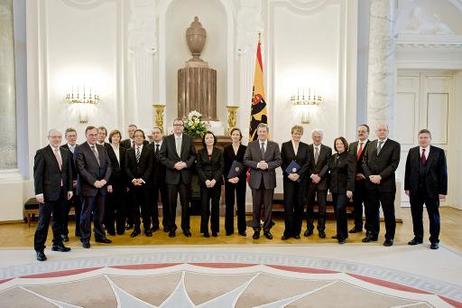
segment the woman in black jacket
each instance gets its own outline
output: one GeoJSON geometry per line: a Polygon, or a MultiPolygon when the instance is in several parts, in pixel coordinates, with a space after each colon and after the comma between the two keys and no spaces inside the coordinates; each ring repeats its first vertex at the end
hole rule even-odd
{"type": "Polygon", "coordinates": [[[344,137],[339,137],[334,140],[334,148],[337,153],[331,156],[328,163],[329,177],[330,180],[329,185],[333,200],[335,213],[337,224],[337,235],[332,238],[337,239],[339,244],[344,244],[348,236],[347,220],[346,207],[348,200],[352,198],[354,189],[356,162],[354,156],[348,152],[348,143],[344,137]]]}
{"type": "Polygon", "coordinates": [[[225,214],[225,225],[226,235],[232,235],[234,232],[234,226],[235,204],[237,209],[237,223],[239,235],[246,237],[245,203],[246,195],[246,177],[247,169],[243,164],[244,155],[247,147],[241,143],[242,135],[240,128],[234,128],[230,131],[230,135],[232,143],[224,147],[224,176],[226,177],[225,182],[225,205],[226,209],[225,214]],[[242,165],[242,169],[238,176],[227,178],[234,160],[242,165]]]}
{"type": "Polygon", "coordinates": [[[199,178],[201,193],[201,223],[200,232],[203,233],[204,237],[210,237],[208,225],[209,218],[211,215],[211,226],[212,236],[217,237],[219,230],[219,205],[221,190],[221,186],[223,183],[223,171],[224,165],[223,156],[223,152],[215,146],[217,138],[212,132],[208,131],[203,137],[203,143],[204,147],[198,152],[196,166],[199,178]]]}
{"type": "Polygon", "coordinates": [[[126,199],[126,177],[124,171],[125,155],[126,149],[120,145],[121,133],[119,130],[112,130],[109,135],[109,143],[106,147],[111,164],[112,170],[111,176],[108,185],[108,201],[106,205],[105,221],[106,229],[110,235],[114,236],[116,232],[120,235],[125,232],[126,207],[125,203],[126,199]]]}

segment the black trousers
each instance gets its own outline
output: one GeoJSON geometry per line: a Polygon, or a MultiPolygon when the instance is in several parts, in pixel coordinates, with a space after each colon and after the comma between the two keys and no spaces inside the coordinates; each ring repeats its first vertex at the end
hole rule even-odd
{"type": "Polygon", "coordinates": [[[263,180],[259,189],[252,189],[253,211],[253,219],[252,226],[255,231],[259,232],[261,229],[261,223],[260,223],[262,211],[263,210],[263,232],[269,232],[272,226],[272,207],[273,195],[274,189],[264,189],[263,180]]]}
{"type": "Polygon", "coordinates": [[[68,226],[70,209],[74,206],[75,216],[75,236],[80,236],[80,217],[81,213],[82,203],[80,196],[77,196],[76,191],[74,188],[73,192],[73,196],[70,200],[66,201],[65,210],[61,212],[63,213],[63,217],[62,222],[63,222],[62,233],[64,235],[69,235],[69,231],[68,226]]]}
{"type": "Polygon", "coordinates": [[[91,235],[91,223],[93,219],[93,228],[95,239],[100,240],[106,238],[105,230],[103,225],[106,195],[102,193],[102,189],[107,189],[104,187],[100,189],[99,188],[96,196],[82,196],[82,208],[80,222],[80,227],[81,235],[80,239],[82,243],[89,242],[91,235]]]}
{"type": "Polygon", "coordinates": [[[348,236],[348,227],[346,207],[348,202],[348,199],[345,193],[332,193],[336,221],[337,237],[338,240],[345,240],[348,236]]]}
{"type": "Polygon", "coordinates": [[[308,185],[307,202],[306,216],[307,224],[307,229],[312,231],[314,228],[314,207],[317,199],[318,209],[318,220],[317,229],[324,232],[325,228],[326,206],[327,190],[322,189],[318,189],[316,185],[311,183],[308,185]]]}
{"type": "Polygon", "coordinates": [[[151,212],[153,207],[152,200],[150,196],[151,192],[150,190],[151,186],[150,184],[144,184],[140,186],[135,186],[131,185],[129,193],[130,193],[130,212],[132,219],[131,219],[134,225],[134,229],[140,231],[141,219],[139,218],[142,217],[143,223],[144,232],[145,232],[151,229],[151,212]],[[140,208],[141,209],[141,217],[140,215],[140,208]]]}
{"type": "Polygon", "coordinates": [[[235,204],[237,209],[237,220],[238,232],[242,233],[246,231],[245,209],[246,187],[246,183],[245,179],[240,179],[237,184],[233,184],[226,181],[225,184],[225,229],[227,234],[231,234],[234,233],[234,226],[235,204]]]}
{"type": "MultiPolygon", "coordinates": [[[[365,208],[366,197],[366,193],[365,182],[366,181],[362,180],[360,181],[355,181],[355,189],[353,199],[353,210],[355,229],[360,230],[364,229],[363,228],[363,203],[365,208]]],[[[369,229],[367,218],[365,222],[365,227],[366,231],[367,231],[371,230],[369,229]]]]}
{"type": "Polygon", "coordinates": [[[395,192],[381,192],[377,189],[367,189],[367,190],[366,215],[370,216],[365,218],[370,222],[370,232],[369,232],[372,237],[377,237],[380,231],[380,217],[379,210],[381,204],[384,215],[386,233],[385,234],[385,239],[390,240],[394,240],[396,225],[394,203],[395,196],[395,192]]]}
{"type": "Polygon", "coordinates": [[[201,186],[201,221],[200,232],[204,233],[208,232],[209,217],[210,219],[211,231],[218,233],[219,231],[219,204],[221,192],[221,185],[216,184],[213,188],[206,188],[201,186]]]}
{"type": "Polygon", "coordinates": [[[306,183],[300,182],[302,183],[295,182],[288,179],[284,178],[283,184],[284,194],[284,212],[285,224],[284,235],[288,237],[300,235],[301,231],[303,212],[305,201],[305,193],[306,183]]]}
{"type": "Polygon", "coordinates": [[[126,208],[126,189],[125,185],[116,184],[112,184],[113,189],[113,193],[108,193],[105,214],[105,224],[106,228],[109,233],[114,233],[117,231],[118,234],[123,234],[125,230],[126,208]]]}
{"type": "Polygon", "coordinates": [[[431,243],[439,243],[440,223],[439,207],[440,201],[438,197],[429,197],[426,193],[422,191],[422,192],[411,193],[410,198],[411,210],[413,226],[414,237],[422,241],[424,233],[423,226],[423,205],[425,203],[429,219],[430,229],[430,237],[429,239],[431,243]]]}
{"type": "Polygon", "coordinates": [[[190,206],[191,190],[191,186],[182,183],[175,185],[168,185],[169,214],[168,215],[169,219],[168,228],[171,231],[176,231],[177,227],[176,222],[176,217],[177,199],[179,193],[182,211],[181,218],[181,227],[183,232],[190,231],[190,206]]]}
{"type": "Polygon", "coordinates": [[[151,216],[153,227],[155,229],[159,228],[159,220],[158,205],[159,195],[161,200],[162,206],[162,224],[165,228],[167,225],[168,217],[169,213],[168,208],[168,194],[167,187],[165,183],[152,184],[152,198],[153,198],[152,202],[154,205],[151,212],[151,216]]]}
{"type": "Polygon", "coordinates": [[[45,247],[51,215],[53,215],[52,232],[53,230],[53,245],[57,245],[62,243],[62,239],[61,237],[63,224],[61,220],[66,209],[66,202],[67,204],[66,196],[67,192],[65,192],[61,189],[62,190],[59,199],[55,201],[47,201],[44,203],[39,205],[39,219],[37,227],[35,232],[34,239],[34,249],[37,251],[43,251],[45,247]]]}

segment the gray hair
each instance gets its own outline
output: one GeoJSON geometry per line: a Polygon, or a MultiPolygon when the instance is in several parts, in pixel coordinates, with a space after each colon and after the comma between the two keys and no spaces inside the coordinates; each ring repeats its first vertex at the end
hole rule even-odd
{"type": "Polygon", "coordinates": [[[269,131],[269,126],[265,123],[260,123],[259,125],[258,123],[257,130],[258,132],[258,129],[263,128],[265,128],[268,133],[269,131]]]}
{"type": "Polygon", "coordinates": [[[57,133],[62,136],[62,133],[58,130],[54,128],[53,128],[49,130],[48,133],[48,137],[52,136],[51,135],[51,134],[56,133],[57,133]]]}
{"type": "Polygon", "coordinates": [[[312,134],[317,133],[321,135],[322,138],[324,134],[324,130],[319,128],[316,128],[312,130],[311,134],[314,135],[312,134]]]}

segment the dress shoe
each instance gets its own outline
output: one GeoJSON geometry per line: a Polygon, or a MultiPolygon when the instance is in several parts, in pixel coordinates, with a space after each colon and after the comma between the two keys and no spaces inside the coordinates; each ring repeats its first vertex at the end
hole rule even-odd
{"type": "Polygon", "coordinates": [[[39,261],[46,261],[47,259],[46,254],[45,256],[44,251],[36,251],[36,259],[39,261]]]}
{"type": "Polygon", "coordinates": [[[311,236],[313,234],[313,230],[309,229],[308,229],[304,232],[304,236],[307,237],[311,236]]]}
{"type": "Polygon", "coordinates": [[[168,235],[170,238],[174,238],[176,235],[176,234],[174,230],[170,230],[168,235]]]}
{"type": "Polygon", "coordinates": [[[141,232],[140,230],[136,229],[130,234],[130,237],[134,238],[134,237],[138,236],[141,232]]]}
{"type": "Polygon", "coordinates": [[[345,244],[345,239],[338,239],[338,243],[341,245],[345,244]]]}
{"type": "Polygon", "coordinates": [[[227,236],[229,236],[234,234],[234,232],[228,232],[227,230],[226,235],[227,236]]]}
{"type": "Polygon", "coordinates": [[[164,225],[163,230],[164,232],[168,233],[169,232],[169,228],[165,226],[164,225]]]}
{"type": "Polygon", "coordinates": [[[61,237],[64,243],[65,242],[69,242],[69,238],[68,235],[61,235],[61,237]]]}
{"type": "Polygon", "coordinates": [[[95,242],[100,243],[104,243],[108,244],[113,242],[111,240],[107,238],[102,238],[104,239],[95,239],[95,242]]]}
{"type": "Polygon", "coordinates": [[[267,239],[272,240],[273,238],[273,236],[270,231],[266,231],[268,232],[264,232],[264,235],[267,239]]]}
{"type": "Polygon", "coordinates": [[[90,244],[89,242],[83,242],[82,245],[83,248],[88,249],[89,249],[91,245],[90,244]]]}
{"type": "Polygon", "coordinates": [[[118,232],[117,230],[117,235],[123,235],[125,232],[125,230],[119,230],[118,232]]]}
{"type": "Polygon", "coordinates": [[[414,246],[415,245],[422,244],[423,242],[423,241],[416,238],[413,238],[412,240],[408,242],[408,245],[414,246]]]}
{"type": "Polygon", "coordinates": [[[204,232],[203,235],[205,238],[209,238],[210,236],[209,232],[204,232]]]}
{"type": "Polygon", "coordinates": [[[149,230],[145,232],[145,236],[150,237],[152,237],[152,232],[153,231],[149,230]]]}
{"type": "Polygon", "coordinates": [[[437,242],[433,242],[432,244],[431,242],[430,249],[431,249],[435,250],[439,248],[439,244],[437,242]]]}
{"type": "Polygon", "coordinates": [[[300,235],[298,234],[294,236],[294,240],[295,239],[299,240],[300,239],[300,235]]]}
{"type": "Polygon", "coordinates": [[[323,231],[319,231],[319,237],[321,238],[325,238],[326,236],[325,232],[323,231]]]}
{"type": "Polygon", "coordinates": [[[260,232],[259,231],[255,231],[252,237],[255,241],[256,240],[260,238],[260,232]]]}
{"type": "Polygon", "coordinates": [[[239,232],[239,235],[244,237],[248,236],[247,235],[246,231],[241,231],[243,232],[239,232]]]}
{"type": "Polygon", "coordinates": [[[370,235],[367,235],[366,237],[362,239],[362,242],[367,243],[372,241],[376,241],[379,239],[376,237],[374,237],[370,235]]]}
{"type": "Polygon", "coordinates": [[[71,248],[65,246],[61,243],[62,244],[53,245],[52,247],[52,251],[67,252],[71,250],[71,248]]]}
{"type": "Polygon", "coordinates": [[[386,239],[383,244],[383,246],[389,247],[393,245],[393,240],[391,239],[386,239]]]}
{"type": "Polygon", "coordinates": [[[154,226],[151,228],[151,232],[153,233],[159,230],[159,226],[154,226]]]}
{"type": "Polygon", "coordinates": [[[283,240],[284,241],[289,239],[291,237],[284,235],[282,235],[281,240],[283,240]]]}
{"type": "Polygon", "coordinates": [[[212,230],[212,235],[213,237],[217,237],[218,235],[218,233],[213,231],[212,230]]]}
{"type": "Polygon", "coordinates": [[[357,233],[362,232],[362,228],[353,227],[349,232],[350,233],[357,233]]]}
{"type": "Polygon", "coordinates": [[[183,232],[184,236],[187,237],[191,237],[192,235],[190,231],[191,230],[187,230],[183,232]]]}

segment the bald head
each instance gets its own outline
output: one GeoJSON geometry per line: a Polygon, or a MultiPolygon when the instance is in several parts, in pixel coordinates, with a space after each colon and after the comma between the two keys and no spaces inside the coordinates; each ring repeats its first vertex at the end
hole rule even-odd
{"type": "Polygon", "coordinates": [[[383,140],[387,138],[389,133],[389,129],[387,124],[385,123],[379,123],[376,128],[376,135],[378,139],[383,140]]]}
{"type": "Polygon", "coordinates": [[[51,146],[56,148],[60,146],[61,145],[62,137],[62,133],[56,129],[50,129],[48,133],[48,140],[51,146]]]}

